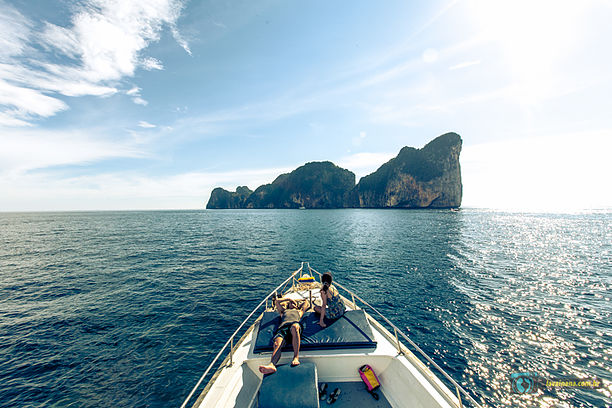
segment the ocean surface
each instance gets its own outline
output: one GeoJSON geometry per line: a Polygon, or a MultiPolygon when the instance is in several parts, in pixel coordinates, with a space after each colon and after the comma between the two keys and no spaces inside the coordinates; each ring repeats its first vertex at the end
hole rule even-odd
{"type": "Polygon", "coordinates": [[[466,209],[456,212],[441,210],[254,210],[114,212],[0,213],[0,407],[178,407],[229,336],[260,299],[307,260],[319,272],[332,271],[336,280],[360,294],[398,326],[407,327],[410,337],[455,379],[490,407],[611,407],[612,385],[612,213],[535,214],[466,209]],[[511,394],[510,373],[535,372],[546,377],[581,376],[605,378],[605,389],[559,389],[531,395],[511,394]]]}

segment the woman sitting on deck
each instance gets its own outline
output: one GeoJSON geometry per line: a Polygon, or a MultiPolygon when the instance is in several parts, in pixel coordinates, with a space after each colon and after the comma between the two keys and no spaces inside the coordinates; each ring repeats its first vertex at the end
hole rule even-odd
{"type": "Polygon", "coordinates": [[[343,315],[345,311],[345,305],[337,289],[332,284],[332,276],[330,272],[325,272],[321,277],[321,281],[323,285],[320,293],[322,301],[322,306],[315,305],[314,308],[316,313],[320,313],[319,325],[322,327],[326,327],[324,320],[326,314],[329,319],[336,319],[343,315]]]}

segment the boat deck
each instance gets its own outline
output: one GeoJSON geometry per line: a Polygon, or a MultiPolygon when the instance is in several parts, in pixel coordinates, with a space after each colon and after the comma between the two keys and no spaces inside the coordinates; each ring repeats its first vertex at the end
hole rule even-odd
{"type": "MultiPolygon", "coordinates": [[[[319,385],[325,381],[328,385],[327,392],[331,393],[338,386],[342,391],[338,400],[330,406],[325,400],[320,402],[321,407],[329,406],[337,408],[374,407],[416,407],[449,408],[460,406],[451,392],[409,351],[403,347],[400,354],[393,336],[376,321],[367,316],[368,325],[372,331],[375,344],[375,348],[319,349],[311,349],[300,351],[300,361],[304,363],[314,363],[317,369],[319,385]],[[377,392],[380,398],[376,400],[368,393],[358,373],[358,368],[364,364],[369,364],[375,371],[382,385],[377,392]]],[[[194,405],[195,408],[223,407],[228,408],[257,407],[259,390],[263,375],[258,371],[258,366],[270,363],[271,351],[255,352],[255,346],[261,321],[261,317],[247,332],[234,348],[233,365],[226,359],[221,368],[213,377],[194,405]]],[[[318,300],[316,294],[309,291],[295,291],[289,295],[298,299],[308,298],[312,295],[313,300],[318,300]]],[[[283,352],[278,365],[288,365],[291,361],[293,353],[290,349],[283,352]]],[[[351,309],[348,301],[347,309],[351,309]]]]}
{"type": "Polygon", "coordinates": [[[363,408],[391,408],[392,406],[387,400],[383,393],[379,390],[375,391],[379,396],[379,401],[375,400],[367,390],[363,382],[329,382],[327,390],[328,395],[336,388],[340,388],[341,393],[336,402],[329,406],[325,401],[320,402],[321,407],[330,406],[336,408],[354,408],[358,407],[363,408]]]}

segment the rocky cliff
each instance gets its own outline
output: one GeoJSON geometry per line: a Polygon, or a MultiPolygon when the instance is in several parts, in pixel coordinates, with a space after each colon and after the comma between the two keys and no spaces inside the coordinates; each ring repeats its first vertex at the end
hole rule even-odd
{"type": "Polygon", "coordinates": [[[384,164],[375,172],[363,178],[355,186],[355,175],[351,172],[341,168],[328,161],[308,163],[287,174],[280,175],[272,183],[258,187],[254,192],[245,187],[238,187],[235,193],[219,188],[214,188],[206,208],[210,209],[227,208],[343,208],[439,208],[460,207],[462,197],[462,186],[459,160],[462,144],[460,136],[455,133],[448,133],[436,138],[421,149],[406,147],[402,148],[397,157],[384,164]]]}
{"type": "Polygon", "coordinates": [[[239,186],[234,193],[218,187],[214,189],[211,193],[210,199],[206,206],[207,209],[235,209],[246,208],[246,200],[254,192],[245,186],[239,186]]]}
{"type": "Polygon", "coordinates": [[[462,184],[459,157],[463,141],[457,133],[447,133],[433,140],[421,149],[403,147],[396,157],[383,165],[375,172],[361,179],[347,200],[347,206],[352,207],[381,208],[439,208],[460,207],[462,197],[462,184]]]}
{"type": "Polygon", "coordinates": [[[347,193],[355,186],[355,174],[339,167],[330,162],[325,162],[312,162],[298,168],[290,173],[281,175],[270,184],[261,186],[254,191],[246,201],[245,208],[342,208],[347,193]]]}

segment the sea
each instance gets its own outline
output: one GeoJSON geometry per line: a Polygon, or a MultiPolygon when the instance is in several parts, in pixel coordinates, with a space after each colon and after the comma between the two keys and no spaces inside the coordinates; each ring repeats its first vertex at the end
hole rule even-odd
{"type": "Polygon", "coordinates": [[[179,407],[224,343],[258,302],[305,261],[320,272],[331,271],[336,281],[356,292],[402,330],[483,405],[491,407],[612,407],[612,211],[588,211],[562,214],[514,212],[467,208],[459,210],[240,210],[0,213],[0,407],[179,407]],[[603,388],[548,388],[521,395],[512,390],[512,374],[527,373],[544,378],[602,378],[603,388]]]}

